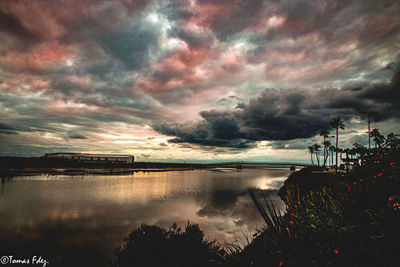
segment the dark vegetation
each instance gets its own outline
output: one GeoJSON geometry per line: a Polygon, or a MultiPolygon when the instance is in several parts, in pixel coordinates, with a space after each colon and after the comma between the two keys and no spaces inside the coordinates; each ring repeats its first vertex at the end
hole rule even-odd
{"type": "Polygon", "coordinates": [[[204,233],[199,229],[198,225],[188,223],[183,231],[175,223],[167,230],[161,227],[144,224],[134,230],[124,239],[124,243],[115,253],[114,265],[123,267],[144,266],[170,266],[183,267],[190,266],[194,267],[211,266],[219,266],[223,263],[225,252],[221,247],[214,242],[204,240],[204,233]]]}
{"type": "Polygon", "coordinates": [[[374,149],[370,156],[366,156],[361,166],[348,173],[341,173],[321,176],[321,181],[316,183],[315,169],[307,168],[293,175],[286,183],[280,194],[287,205],[286,213],[281,215],[265,200],[255,192],[251,193],[261,214],[265,214],[264,218],[267,226],[260,236],[255,239],[250,246],[244,249],[239,255],[244,263],[251,266],[397,266],[400,256],[400,252],[395,248],[400,236],[399,224],[400,226],[400,169],[398,164],[400,157],[400,151],[396,149],[374,149]]]}
{"type": "MultiPolygon", "coordinates": [[[[286,204],[286,211],[277,210],[261,190],[250,190],[249,193],[265,222],[265,227],[258,232],[250,243],[243,247],[232,245],[222,246],[204,241],[203,234],[196,225],[194,235],[182,233],[176,230],[176,226],[169,230],[145,225],[133,231],[125,240],[126,244],[117,251],[115,266],[159,266],[163,265],[174,266],[398,266],[400,255],[397,245],[400,235],[400,149],[400,143],[397,135],[389,134],[386,139],[375,130],[370,132],[374,136],[375,148],[367,149],[359,145],[355,146],[351,168],[345,165],[342,171],[335,166],[334,171],[329,171],[326,165],[329,153],[333,163],[333,155],[327,150],[321,165],[307,167],[291,175],[280,190],[279,195],[286,204]],[[155,258],[163,259],[158,262],[155,258]],[[152,259],[151,255],[157,255],[152,259]],[[189,261],[193,258],[194,262],[189,261]]],[[[341,153],[336,146],[334,152],[341,153]]],[[[342,127],[338,119],[338,129],[342,127]]]]}

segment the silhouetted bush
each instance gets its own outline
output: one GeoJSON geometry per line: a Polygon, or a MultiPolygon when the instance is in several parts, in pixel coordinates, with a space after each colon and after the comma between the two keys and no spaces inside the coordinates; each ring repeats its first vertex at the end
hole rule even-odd
{"type": "Polygon", "coordinates": [[[143,224],[139,227],[133,230],[128,236],[124,238],[124,243],[120,248],[116,250],[115,255],[114,266],[118,266],[122,267],[129,266],[139,266],[143,267],[148,266],[169,266],[184,267],[189,266],[194,267],[199,266],[219,266],[222,262],[225,253],[215,241],[211,242],[204,240],[204,233],[199,229],[198,225],[188,223],[183,232],[175,223],[167,230],[158,226],[143,224]]]}

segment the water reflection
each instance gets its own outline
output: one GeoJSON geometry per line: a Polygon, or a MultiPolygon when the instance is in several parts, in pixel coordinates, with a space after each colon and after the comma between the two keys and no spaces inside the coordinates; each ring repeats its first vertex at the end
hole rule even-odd
{"type": "Polygon", "coordinates": [[[50,259],[52,265],[69,266],[85,263],[80,261],[83,257],[88,265],[105,266],[114,249],[131,229],[143,223],[155,224],[167,226],[174,222],[182,225],[188,221],[199,224],[209,238],[221,241],[231,238],[237,232],[251,232],[262,225],[262,220],[247,193],[248,188],[267,189],[272,200],[279,206],[282,202],[274,195],[290,172],[285,169],[262,170],[254,169],[245,169],[240,172],[232,172],[192,171],[137,174],[124,176],[85,176],[81,177],[57,176],[18,177],[1,184],[0,197],[0,254],[21,255],[21,256],[42,254],[50,259]]]}

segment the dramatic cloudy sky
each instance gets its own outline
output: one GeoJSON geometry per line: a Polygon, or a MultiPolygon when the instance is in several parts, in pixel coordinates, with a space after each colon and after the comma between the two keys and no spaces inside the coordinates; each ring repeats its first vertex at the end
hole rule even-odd
{"type": "Polygon", "coordinates": [[[189,161],[212,160],[301,161],[309,159],[305,148],[320,139],[318,131],[329,128],[329,120],[337,115],[345,119],[346,130],[341,132],[341,146],[367,142],[365,112],[372,112],[372,126],[380,128],[383,133],[400,132],[400,3],[396,0],[315,0],[165,0],[161,1],[131,0],[110,1],[104,0],[0,0],[0,154],[20,156],[42,155],[46,152],[68,151],[132,153],[140,160],[189,161]]]}

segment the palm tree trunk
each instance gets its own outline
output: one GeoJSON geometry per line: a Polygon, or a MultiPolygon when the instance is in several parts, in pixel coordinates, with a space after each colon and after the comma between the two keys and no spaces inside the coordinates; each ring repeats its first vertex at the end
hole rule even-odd
{"type": "Polygon", "coordinates": [[[325,167],[326,159],[325,158],[326,148],[325,143],[326,139],[324,134],[323,139],[324,143],[323,144],[324,148],[323,155],[324,162],[323,163],[323,167],[325,167]]]}
{"type": "Polygon", "coordinates": [[[327,148],[325,146],[324,149],[324,160],[323,167],[325,167],[328,159],[329,157],[329,152],[327,148]]]}
{"type": "Polygon", "coordinates": [[[337,172],[338,164],[338,128],[340,127],[336,127],[336,161],[335,172],[337,172]]]}

